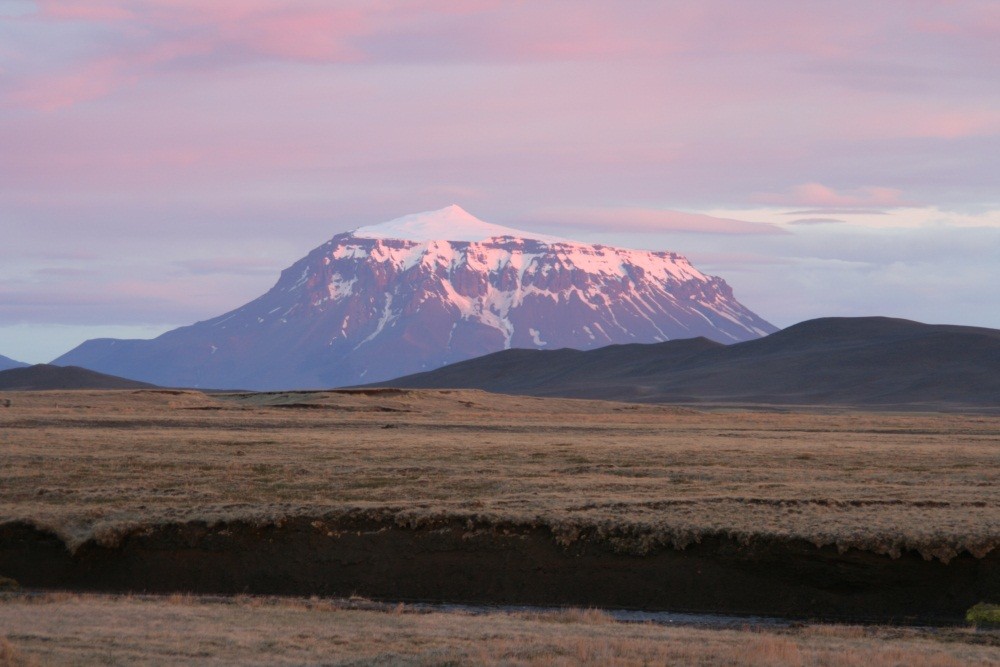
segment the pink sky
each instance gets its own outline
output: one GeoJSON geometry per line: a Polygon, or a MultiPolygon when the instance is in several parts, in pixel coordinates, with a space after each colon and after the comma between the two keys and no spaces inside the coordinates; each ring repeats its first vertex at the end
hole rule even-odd
{"type": "Polygon", "coordinates": [[[732,283],[739,299],[779,326],[822,314],[885,314],[1000,327],[1000,301],[984,285],[1000,282],[1000,2],[745,0],[688,2],[281,0],[0,0],[0,336],[0,353],[42,362],[92,335],[145,334],[222,313],[267,290],[280,269],[339,231],[457,202],[484,220],[589,240],[679,251],[732,283]]]}

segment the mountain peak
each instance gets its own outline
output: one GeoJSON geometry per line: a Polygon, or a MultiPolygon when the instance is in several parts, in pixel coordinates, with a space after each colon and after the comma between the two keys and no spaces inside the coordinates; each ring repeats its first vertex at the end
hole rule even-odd
{"type": "Polygon", "coordinates": [[[418,372],[508,348],[578,349],[702,336],[726,343],[760,337],[776,329],[738,302],[724,280],[703,274],[680,255],[566,241],[485,222],[455,205],[443,209],[411,215],[335,236],[283,271],[272,290],[237,309],[208,320],[168,332],[151,341],[89,341],[54,362],[170,386],[261,389],[297,389],[355,385],[418,372]]]}
{"type": "Polygon", "coordinates": [[[507,236],[518,238],[532,239],[553,243],[570,241],[556,237],[507,227],[484,221],[469,213],[455,203],[442,209],[406,215],[386,222],[359,228],[352,232],[353,236],[360,238],[409,240],[418,242],[435,241],[481,242],[491,238],[507,236]]]}

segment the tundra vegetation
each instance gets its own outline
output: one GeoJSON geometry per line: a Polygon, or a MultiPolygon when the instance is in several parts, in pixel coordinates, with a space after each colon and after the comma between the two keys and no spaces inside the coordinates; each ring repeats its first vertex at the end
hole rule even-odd
{"type": "Polygon", "coordinates": [[[471,390],[385,390],[211,395],[193,391],[18,392],[0,418],[0,522],[23,520],[57,531],[71,546],[95,535],[112,543],[118,530],[154,522],[243,519],[271,520],[290,515],[330,516],[362,511],[412,524],[444,516],[549,525],[567,542],[584,529],[632,528],[641,539],[620,546],[631,552],[663,546],[681,548],[706,535],[800,537],[813,543],[895,554],[906,548],[946,561],[962,550],[981,557],[1000,543],[1000,416],[981,415],[713,409],[506,396],[471,390]]]}
{"type": "Polygon", "coordinates": [[[600,610],[584,609],[549,611],[438,612],[404,605],[374,605],[363,601],[256,597],[140,596],[52,593],[39,595],[0,597],[0,667],[58,664],[91,665],[121,664],[140,665],[164,664],[245,665],[357,664],[606,665],[792,666],[957,667],[1000,664],[1000,635],[963,628],[932,629],[810,624],[775,627],[713,629],[618,622],[600,610]]]}
{"type": "MultiPolygon", "coordinates": [[[[12,405],[0,414],[0,524],[19,521],[54,530],[72,548],[92,538],[111,545],[126,531],[163,522],[235,520],[271,522],[294,516],[327,517],[367,514],[411,526],[446,518],[547,526],[568,545],[583,532],[636,536],[619,544],[625,553],[686,547],[708,535],[789,537],[894,556],[909,549],[945,563],[963,552],[984,556],[1000,543],[1000,416],[983,415],[853,412],[836,409],[693,408],[493,395],[478,391],[390,390],[210,394],[176,390],[8,392],[12,405]]],[[[743,630],[669,627],[619,623],[596,611],[472,614],[362,608],[321,600],[267,598],[145,597],[19,592],[13,581],[0,596],[0,665],[121,662],[158,663],[195,659],[208,663],[376,662],[522,664],[873,664],[944,665],[1000,663],[996,631],[970,628],[941,630],[815,625],[743,630]]]]}

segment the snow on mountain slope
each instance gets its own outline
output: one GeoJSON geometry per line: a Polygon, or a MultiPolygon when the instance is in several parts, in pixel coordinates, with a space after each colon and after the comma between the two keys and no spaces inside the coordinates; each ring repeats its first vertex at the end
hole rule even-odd
{"type": "Polygon", "coordinates": [[[281,273],[278,283],[265,295],[225,315],[166,333],[153,341],[89,341],[56,361],[164,385],[261,389],[327,387],[384,380],[512,347],[587,349],[615,343],[652,342],[700,336],[727,343],[759,337],[776,329],[740,304],[722,279],[704,275],[680,255],[584,244],[507,228],[479,220],[455,205],[338,235],[281,273]]]}
{"type": "Polygon", "coordinates": [[[562,238],[514,229],[480,220],[457,205],[452,205],[439,210],[407,215],[384,223],[358,228],[351,233],[358,238],[385,239],[404,239],[414,241],[433,241],[437,240],[479,242],[498,237],[508,237],[529,239],[553,242],[571,242],[562,238]]]}

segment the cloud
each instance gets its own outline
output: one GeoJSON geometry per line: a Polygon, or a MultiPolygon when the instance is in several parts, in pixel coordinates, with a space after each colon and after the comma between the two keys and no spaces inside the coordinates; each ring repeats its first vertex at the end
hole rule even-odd
{"type": "Polygon", "coordinates": [[[1000,228],[974,227],[867,228],[851,224],[802,226],[793,235],[738,237],[689,237],[683,252],[699,267],[726,278],[743,304],[780,327],[814,317],[876,315],[898,316],[921,321],[962,324],[1000,328],[1000,293],[994,287],[1000,279],[1000,228]],[[775,258],[781,262],[754,261],[757,256],[775,258]]]}
{"type": "Polygon", "coordinates": [[[525,220],[542,225],[587,229],[598,229],[612,234],[616,232],[681,232],[707,234],[787,234],[788,232],[773,224],[718,217],[703,214],[661,209],[639,208],[552,208],[538,211],[526,217],[525,220]]]}
{"type": "Polygon", "coordinates": [[[808,218],[801,218],[790,221],[786,224],[795,225],[808,225],[831,224],[835,224],[844,223],[844,220],[835,218],[815,217],[808,218]]]}
{"type": "Polygon", "coordinates": [[[277,276],[278,272],[284,267],[271,260],[239,257],[217,257],[219,258],[196,259],[177,261],[173,263],[192,275],[210,275],[217,274],[240,275],[256,275],[267,274],[277,276]]]}
{"type": "Polygon", "coordinates": [[[80,65],[80,66],[35,77],[12,89],[6,97],[6,102],[16,107],[24,107],[40,111],[50,112],[102,97],[119,87],[136,80],[136,75],[131,73],[128,60],[117,58],[106,58],[80,65]]]}
{"type": "Polygon", "coordinates": [[[55,278],[59,279],[64,278],[76,279],[91,278],[98,276],[100,272],[96,269],[90,268],[56,267],[43,267],[32,270],[32,274],[42,279],[55,278]]]}
{"type": "Polygon", "coordinates": [[[32,14],[37,10],[32,0],[4,0],[0,2],[0,18],[9,18],[20,17],[32,14]]]}
{"type": "Polygon", "coordinates": [[[102,38],[99,46],[90,48],[50,68],[24,74],[8,88],[4,99],[8,105],[50,112],[109,95],[115,91],[175,68],[222,69],[236,62],[273,59],[306,62],[353,62],[363,58],[348,40],[367,31],[365,13],[357,2],[343,6],[306,0],[288,3],[271,0],[215,0],[206,3],[189,0],[152,0],[142,3],[108,0],[85,0],[69,3],[58,0],[38,0],[39,12],[20,20],[44,34],[46,27],[72,25],[91,26],[102,38]]]}
{"type": "Polygon", "coordinates": [[[795,210],[767,207],[744,209],[713,209],[705,212],[709,215],[742,219],[749,218],[782,226],[795,225],[805,227],[821,227],[830,222],[832,227],[850,228],[856,231],[882,229],[909,230],[914,231],[928,229],[1000,229],[1000,208],[983,204],[973,210],[965,211],[933,206],[912,207],[905,206],[883,210],[862,209],[825,209],[795,210]]]}
{"type": "Polygon", "coordinates": [[[827,207],[844,209],[882,207],[898,207],[911,205],[901,199],[902,191],[894,188],[871,186],[848,190],[839,191],[819,183],[812,182],[795,186],[785,193],[759,193],[752,198],[759,203],[782,206],[803,206],[821,208],[827,207]]]}
{"type": "Polygon", "coordinates": [[[699,268],[712,270],[721,269],[731,270],[736,267],[744,268],[753,267],[771,267],[779,265],[787,266],[795,264],[795,259],[768,254],[747,252],[725,252],[697,251],[692,253],[686,253],[687,257],[695,263],[699,268]]]}
{"type": "Polygon", "coordinates": [[[831,208],[825,208],[821,209],[811,209],[801,210],[783,211],[782,214],[788,216],[806,216],[845,215],[888,215],[889,211],[881,209],[846,208],[844,209],[831,208]]]}
{"type": "MultiPolygon", "coordinates": [[[[973,1],[944,13],[929,7],[906,7],[906,11],[848,0],[823,6],[786,0],[750,4],[711,0],[691,4],[570,0],[507,2],[500,0],[337,0],[143,0],[37,0],[38,12],[20,19],[44,27],[72,25],[101,32],[100,47],[75,55],[25,87],[40,95],[41,81],[76,81],[103,59],[130,63],[118,78],[105,77],[79,101],[103,87],[106,92],[177,65],[212,70],[252,61],[285,61],[333,64],[382,63],[487,63],[594,62],[610,58],[645,59],[682,64],[693,59],[763,59],[772,70],[795,69],[813,78],[828,78],[865,91],[883,91],[905,80],[907,89],[980,70],[992,71],[983,56],[997,53],[991,42],[997,33],[995,11],[982,10],[973,1]],[[924,58],[930,33],[938,46],[964,57],[954,59],[924,58]],[[887,46],[885,34],[895,35],[887,46]]],[[[981,120],[967,120],[968,111],[949,110],[950,117],[929,122],[926,132],[964,133],[978,128],[981,120]]],[[[21,103],[31,103],[33,95],[21,94],[21,103]]]]}

